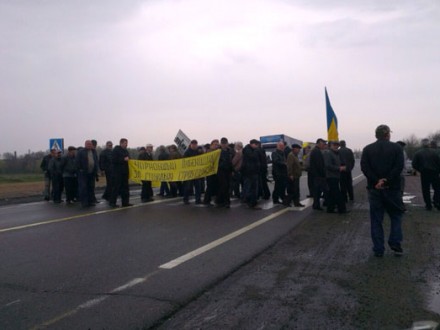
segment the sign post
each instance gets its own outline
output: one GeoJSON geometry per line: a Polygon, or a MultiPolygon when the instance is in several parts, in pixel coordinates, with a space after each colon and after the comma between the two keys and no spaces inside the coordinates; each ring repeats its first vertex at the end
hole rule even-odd
{"type": "Polygon", "coordinates": [[[187,149],[189,145],[191,140],[190,139],[180,128],[174,140],[178,148],[179,152],[183,155],[184,153],[187,149]]]}

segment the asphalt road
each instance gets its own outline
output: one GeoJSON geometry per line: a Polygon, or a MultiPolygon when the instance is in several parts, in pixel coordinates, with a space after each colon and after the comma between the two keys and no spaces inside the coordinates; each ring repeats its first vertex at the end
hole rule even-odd
{"type": "MultiPolygon", "coordinates": [[[[287,208],[267,202],[262,204],[263,210],[251,210],[234,199],[230,210],[210,207],[183,204],[181,199],[159,199],[147,204],[140,203],[137,190],[132,192],[134,207],[111,210],[104,202],[92,209],[84,210],[77,206],[59,205],[43,202],[5,206],[0,208],[0,329],[133,329],[148,328],[185,305],[208,288],[221,281],[286,235],[310,213],[310,200],[304,200],[306,208],[287,208]]],[[[302,177],[301,186],[302,196],[306,194],[306,178],[302,177]]],[[[358,168],[353,176],[361,180],[358,168]]]]}

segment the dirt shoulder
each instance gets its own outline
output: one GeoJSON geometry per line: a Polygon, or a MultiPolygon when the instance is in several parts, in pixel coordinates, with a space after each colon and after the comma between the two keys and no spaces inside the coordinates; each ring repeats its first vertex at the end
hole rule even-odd
{"type": "MultiPolygon", "coordinates": [[[[43,200],[44,181],[38,182],[11,183],[0,184],[0,206],[15,203],[21,203],[41,201],[43,200]]],[[[105,178],[101,178],[96,184],[97,191],[104,188],[106,183],[105,178]]]]}
{"type": "MultiPolygon", "coordinates": [[[[210,289],[169,318],[158,328],[163,329],[403,329],[410,328],[414,321],[429,320],[440,322],[440,211],[429,212],[424,209],[420,191],[419,177],[407,177],[407,187],[408,197],[411,201],[403,223],[404,240],[403,244],[404,256],[397,258],[388,250],[383,258],[375,258],[371,252],[370,229],[367,196],[364,182],[356,187],[356,201],[352,206],[352,211],[349,215],[328,214],[313,210],[306,220],[275,245],[210,289]]],[[[386,236],[389,232],[389,221],[387,217],[384,224],[386,236]]]]}

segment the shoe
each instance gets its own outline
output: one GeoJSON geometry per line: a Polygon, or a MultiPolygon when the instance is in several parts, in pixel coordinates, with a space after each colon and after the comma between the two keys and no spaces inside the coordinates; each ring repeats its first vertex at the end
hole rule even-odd
{"type": "Polygon", "coordinates": [[[285,202],[282,203],[282,204],[287,207],[292,207],[292,204],[285,202]]]}
{"type": "Polygon", "coordinates": [[[432,209],[432,206],[431,205],[427,205],[426,207],[425,205],[425,209],[429,211],[433,210],[432,209]]]}
{"type": "Polygon", "coordinates": [[[122,207],[130,207],[135,205],[133,204],[127,203],[129,204],[122,204],[122,207]]]}
{"type": "Polygon", "coordinates": [[[397,257],[399,257],[403,255],[403,249],[399,246],[391,246],[390,248],[394,251],[394,255],[397,257]]]}
{"type": "Polygon", "coordinates": [[[257,210],[261,210],[262,208],[256,205],[248,205],[250,209],[257,210]]]}
{"type": "Polygon", "coordinates": [[[113,203],[109,203],[109,206],[113,208],[117,208],[120,206],[117,204],[113,203]]]}
{"type": "Polygon", "coordinates": [[[334,210],[328,210],[325,212],[330,213],[336,213],[336,211],[334,210]]]}
{"type": "Polygon", "coordinates": [[[50,198],[48,197],[44,197],[45,202],[46,201],[50,201],[50,198]]]}
{"type": "Polygon", "coordinates": [[[384,255],[384,253],[382,252],[374,252],[374,256],[380,258],[382,258],[384,255]]]}
{"type": "Polygon", "coordinates": [[[313,207],[314,210],[317,210],[322,211],[324,209],[320,207],[313,207]]]}
{"type": "Polygon", "coordinates": [[[198,200],[194,203],[197,205],[202,204],[202,201],[200,200],[198,200]]]}
{"type": "Polygon", "coordinates": [[[190,202],[185,200],[185,201],[182,202],[186,205],[189,205],[190,203],[190,202]]]}
{"type": "Polygon", "coordinates": [[[273,200],[273,204],[280,204],[282,203],[278,200],[273,200]]]}
{"type": "Polygon", "coordinates": [[[296,207],[305,207],[305,205],[300,203],[297,203],[293,205],[296,207]]]}

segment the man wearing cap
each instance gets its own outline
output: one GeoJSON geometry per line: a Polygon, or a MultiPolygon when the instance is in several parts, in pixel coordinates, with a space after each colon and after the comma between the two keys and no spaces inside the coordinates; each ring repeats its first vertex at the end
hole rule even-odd
{"type": "Polygon", "coordinates": [[[428,139],[422,139],[422,149],[415,153],[412,163],[412,167],[420,173],[421,184],[423,197],[425,204],[425,208],[430,211],[432,207],[430,188],[433,187],[434,193],[434,206],[440,210],[440,181],[439,177],[440,169],[440,155],[432,148],[430,148],[430,144],[428,139]]]}
{"type": "Polygon", "coordinates": [[[306,206],[300,203],[300,178],[302,174],[302,167],[300,162],[298,158],[298,155],[301,149],[301,146],[297,144],[293,144],[291,147],[291,151],[287,157],[287,171],[288,175],[287,188],[287,198],[283,205],[290,206],[290,204],[293,200],[293,205],[296,207],[302,207],[306,206]]]}
{"type": "Polygon", "coordinates": [[[339,141],[329,141],[329,149],[324,153],[324,157],[326,174],[326,178],[328,187],[327,210],[328,213],[335,213],[335,206],[340,214],[347,213],[346,204],[341,192],[340,187],[340,182],[341,174],[346,170],[346,166],[342,165],[341,164],[339,153],[339,149],[340,145],[339,141]]]}
{"type": "Polygon", "coordinates": [[[370,209],[371,234],[373,245],[373,252],[376,257],[383,257],[385,248],[384,243],[384,238],[383,221],[385,211],[390,216],[391,226],[388,242],[389,247],[393,250],[395,255],[399,256],[403,254],[401,243],[403,238],[401,224],[403,212],[404,214],[403,202],[400,190],[400,174],[403,168],[403,152],[401,147],[396,143],[390,142],[390,128],[386,125],[381,125],[376,128],[375,134],[377,141],[366,146],[363,150],[361,160],[361,169],[367,180],[367,185],[370,209]]]}
{"type": "Polygon", "coordinates": [[[326,141],[321,138],[317,139],[315,147],[312,150],[310,154],[310,159],[308,175],[311,175],[313,179],[313,209],[318,210],[322,210],[320,201],[323,194],[325,200],[327,196],[327,184],[326,179],[325,164],[324,160],[323,153],[326,147],[326,141]]]}

